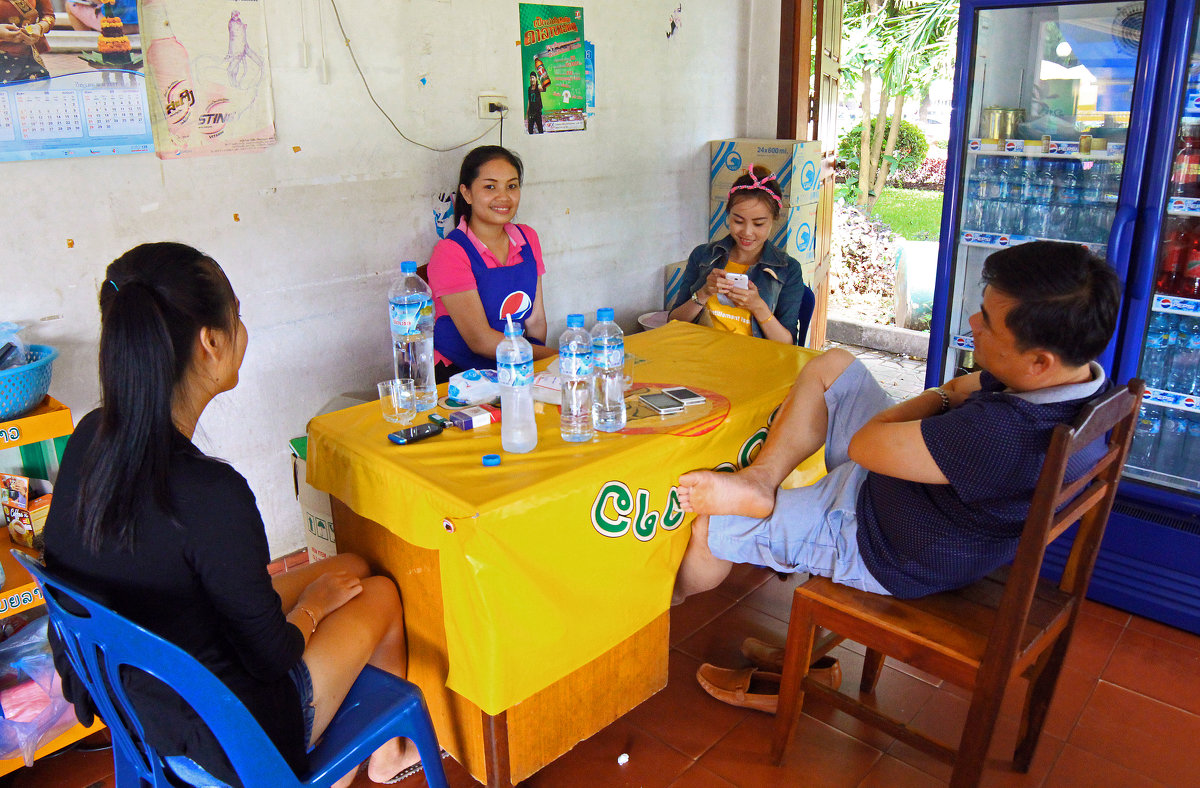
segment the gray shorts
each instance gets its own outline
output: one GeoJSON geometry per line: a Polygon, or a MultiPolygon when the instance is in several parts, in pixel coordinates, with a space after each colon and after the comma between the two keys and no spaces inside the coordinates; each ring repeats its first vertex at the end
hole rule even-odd
{"type": "Polygon", "coordinates": [[[854,360],[824,395],[829,416],[824,453],[828,474],[810,486],[777,491],[775,509],[767,519],[738,516],[710,516],[708,544],[713,556],[734,562],[762,565],[784,573],[802,572],[829,577],[840,584],[879,594],[889,593],[867,570],[858,551],[856,507],[859,491],[868,471],[848,459],[848,444],[855,433],[875,415],[894,404],[860,361],[854,360]]]}

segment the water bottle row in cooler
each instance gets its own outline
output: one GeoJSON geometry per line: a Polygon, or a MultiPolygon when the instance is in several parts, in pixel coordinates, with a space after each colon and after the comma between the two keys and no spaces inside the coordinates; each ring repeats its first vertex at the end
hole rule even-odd
{"type": "Polygon", "coordinates": [[[1113,218],[1121,179],[1121,163],[1117,161],[1089,161],[979,155],[965,185],[962,225],[963,229],[1100,243],[1106,243],[1113,218]]]}
{"type": "Polygon", "coordinates": [[[1148,330],[1143,352],[1139,374],[1149,387],[1166,390],[1179,394],[1189,394],[1200,395],[1200,315],[1180,315],[1164,312],[1153,312],[1148,330]]]}
{"type": "Polygon", "coordinates": [[[1135,467],[1200,481],[1200,413],[1150,405],[1146,405],[1141,410],[1127,464],[1135,467]]]}

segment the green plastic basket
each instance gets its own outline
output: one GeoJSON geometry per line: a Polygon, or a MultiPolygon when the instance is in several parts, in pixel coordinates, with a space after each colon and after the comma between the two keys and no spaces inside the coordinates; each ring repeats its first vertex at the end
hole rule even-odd
{"type": "Polygon", "coordinates": [[[44,345],[28,345],[26,355],[26,364],[0,372],[0,422],[16,418],[33,409],[44,399],[48,391],[51,379],[53,361],[58,356],[58,351],[52,347],[44,345]]]}

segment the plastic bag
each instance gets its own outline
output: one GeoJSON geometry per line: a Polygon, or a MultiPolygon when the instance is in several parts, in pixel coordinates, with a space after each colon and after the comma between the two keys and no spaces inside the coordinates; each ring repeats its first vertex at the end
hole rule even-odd
{"type": "Polygon", "coordinates": [[[450,398],[467,405],[474,405],[490,402],[499,397],[500,393],[496,370],[487,370],[471,369],[455,374],[449,379],[448,394],[450,398]]]}
{"type": "Polygon", "coordinates": [[[27,766],[32,766],[36,749],[76,723],[73,708],[63,697],[60,678],[55,670],[47,635],[48,616],[41,616],[0,644],[0,706],[5,716],[0,722],[0,758],[8,759],[20,754],[27,766]]]}
{"type": "Polygon", "coordinates": [[[8,369],[26,364],[27,360],[26,352],[28,348],[18,335],[23,328],[15,323],[7,322],[0,322],[0,370],[8,369]]]}

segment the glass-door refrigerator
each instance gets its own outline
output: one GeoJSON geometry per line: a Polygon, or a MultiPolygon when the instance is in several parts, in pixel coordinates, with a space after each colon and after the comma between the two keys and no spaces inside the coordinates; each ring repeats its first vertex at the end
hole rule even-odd
{"type": "MultiPolygon", "coordinates": [[[[955,90],[927,378],[928,386],[976,369],[968,317],[980,309],[982,261],[997,249],[1042,238],[1085,244],[1111,263],[1126,286],[1119,332],[1099,361],[1118,382],[1140,375],[1151,383],[1135,449],[1127,468],[1093,578],[1092,598],[1200,633],[1200,421],[1195,406],[1200,397],[1200,289],[1187,298],[1190,277],[1200,277],[1200,57],[1195,57],[1193,0],[1014,4],[992,0],[966,0],[961,4],[955,90]]],[[[1047,554],[1050,570],[1061,570],[1066,551],[1058,546],[1047,554]]]]}

